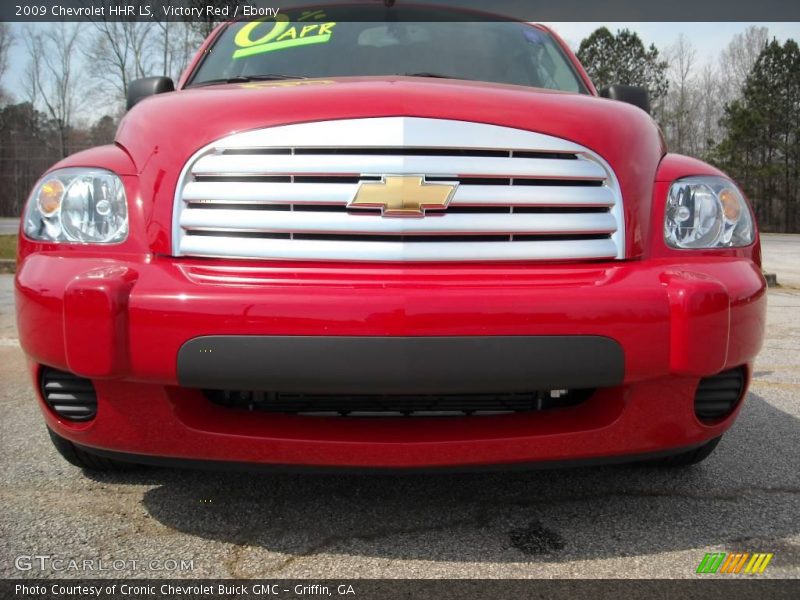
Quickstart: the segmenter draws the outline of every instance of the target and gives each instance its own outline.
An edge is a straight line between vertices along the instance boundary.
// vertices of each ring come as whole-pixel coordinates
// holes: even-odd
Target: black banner
[[[453,20],[451,8],[459,11],[458,20],[488,21],[503,18],[540,22],[553,21],[700,21],[713,22],[736,21],[800,21],[800,2],[783,0],[675,0],[657,2],[634,0],[605,0],[601,2],[582,0],[369,0],[356,3],[350,0],[4,0],[0,5],[0,21],[36,22],[108,20],[164,21],[173,20],[198,21],[224,21],[240,19],[274,18],[280,14],[289,14],[320,6],[348,6],[348,20],[356,21],[411,20]]]
[[[180,580],[1,580],[0,593],[4,599],[32,600],[37,599],[82,600],[89,598],[100,600],[173,598],[185,600],[249,599],[293,600],[326,598],[364,600],[386,600],[419,598],[442,600],[514,599],[543,598],[558,600],[597,599],[654,600],[672,598],[700,598],[704,600],[767,599],[797,599],[800,595],[800,580],[770,580],[751,578],[714,578],[684,580],[442,580]]]

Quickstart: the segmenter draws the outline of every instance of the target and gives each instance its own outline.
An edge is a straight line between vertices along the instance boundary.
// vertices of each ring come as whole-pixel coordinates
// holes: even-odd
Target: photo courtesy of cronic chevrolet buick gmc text
[[[546,27],[513,21],[459,22],[459,12],[393,20],[353,20],[344,5],[257,21],[226,23],[212,32],[176,86],[161,76],[133,82],[114,144],[77,153],[52,166],[31,192],[21,225],[16,283],[19,336],[53,443],[68,461],[88,469],[116,469],[131,464],[403,469],[600,463],[647,460],[651,464],[690,465],[706,458],[738,415],[764,333],[766,300],[758,235],[752,212],[739,187],[719,170],[695,159],[668,153],[643,89],[619,85],[598,92],[568,46]]]

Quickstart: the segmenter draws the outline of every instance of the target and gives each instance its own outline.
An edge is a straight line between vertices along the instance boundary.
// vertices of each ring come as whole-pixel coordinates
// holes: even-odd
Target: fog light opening
[[[742,398],[744,393],[746,377],[744,367],[738,367],[700,380],[696,393],[694,402],[695,414],[700,421],[706,423],[718,421],[732,415]]]
[[[40,375],[40,391],[48,407],[58,416],[63,419],[74,422],[84,422],[94,419],[97,413],[97,395],[92,381],[71,373],[47,367],[42,367]]]

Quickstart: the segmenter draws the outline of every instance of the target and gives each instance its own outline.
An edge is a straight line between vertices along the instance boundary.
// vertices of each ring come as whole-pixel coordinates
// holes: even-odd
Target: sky
[[[734,35],[742,32],[752,25],[765,26],[769,29],[770,34],[782,42],[789,38],[800,41],[800,22],[751,23],[747,22],[621,22],[601,23],[593,22],[561,22],[548,24],[575,49],[583,38],[599,27],[604,25],[614,32],[619,29],[627,28],[638,33],[647,47],[652,43],[662,52],[675,42],[680,33],[685,33],[695,49],[698,67],[717,60],[720,51],[726,47]],[[10,66],[2,84],[5,89],[13,93],[22,89],[22,79],[27,61],[24,45],[21,41],[25,24],[11,22],[10,27],[17,41],[12,48]]]

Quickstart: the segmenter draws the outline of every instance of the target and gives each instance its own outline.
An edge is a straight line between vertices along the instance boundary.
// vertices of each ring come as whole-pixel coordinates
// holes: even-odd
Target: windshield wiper
[[[270,74],[265,74],[261,75],[252,75],[246,76],[242,75],[225,78],[214,79],[192,84],[186,87],[198,87],[221,84],[244,83],[255,81],[297,80],[300,79],[308,79],[308,77],[296,75]]]
[[[431,72],[417,72],[415,73],[407,73],[399,74],[403,76],[416,77],[441,78],[447,79],[470,80],[466,78],[450,75]]]

